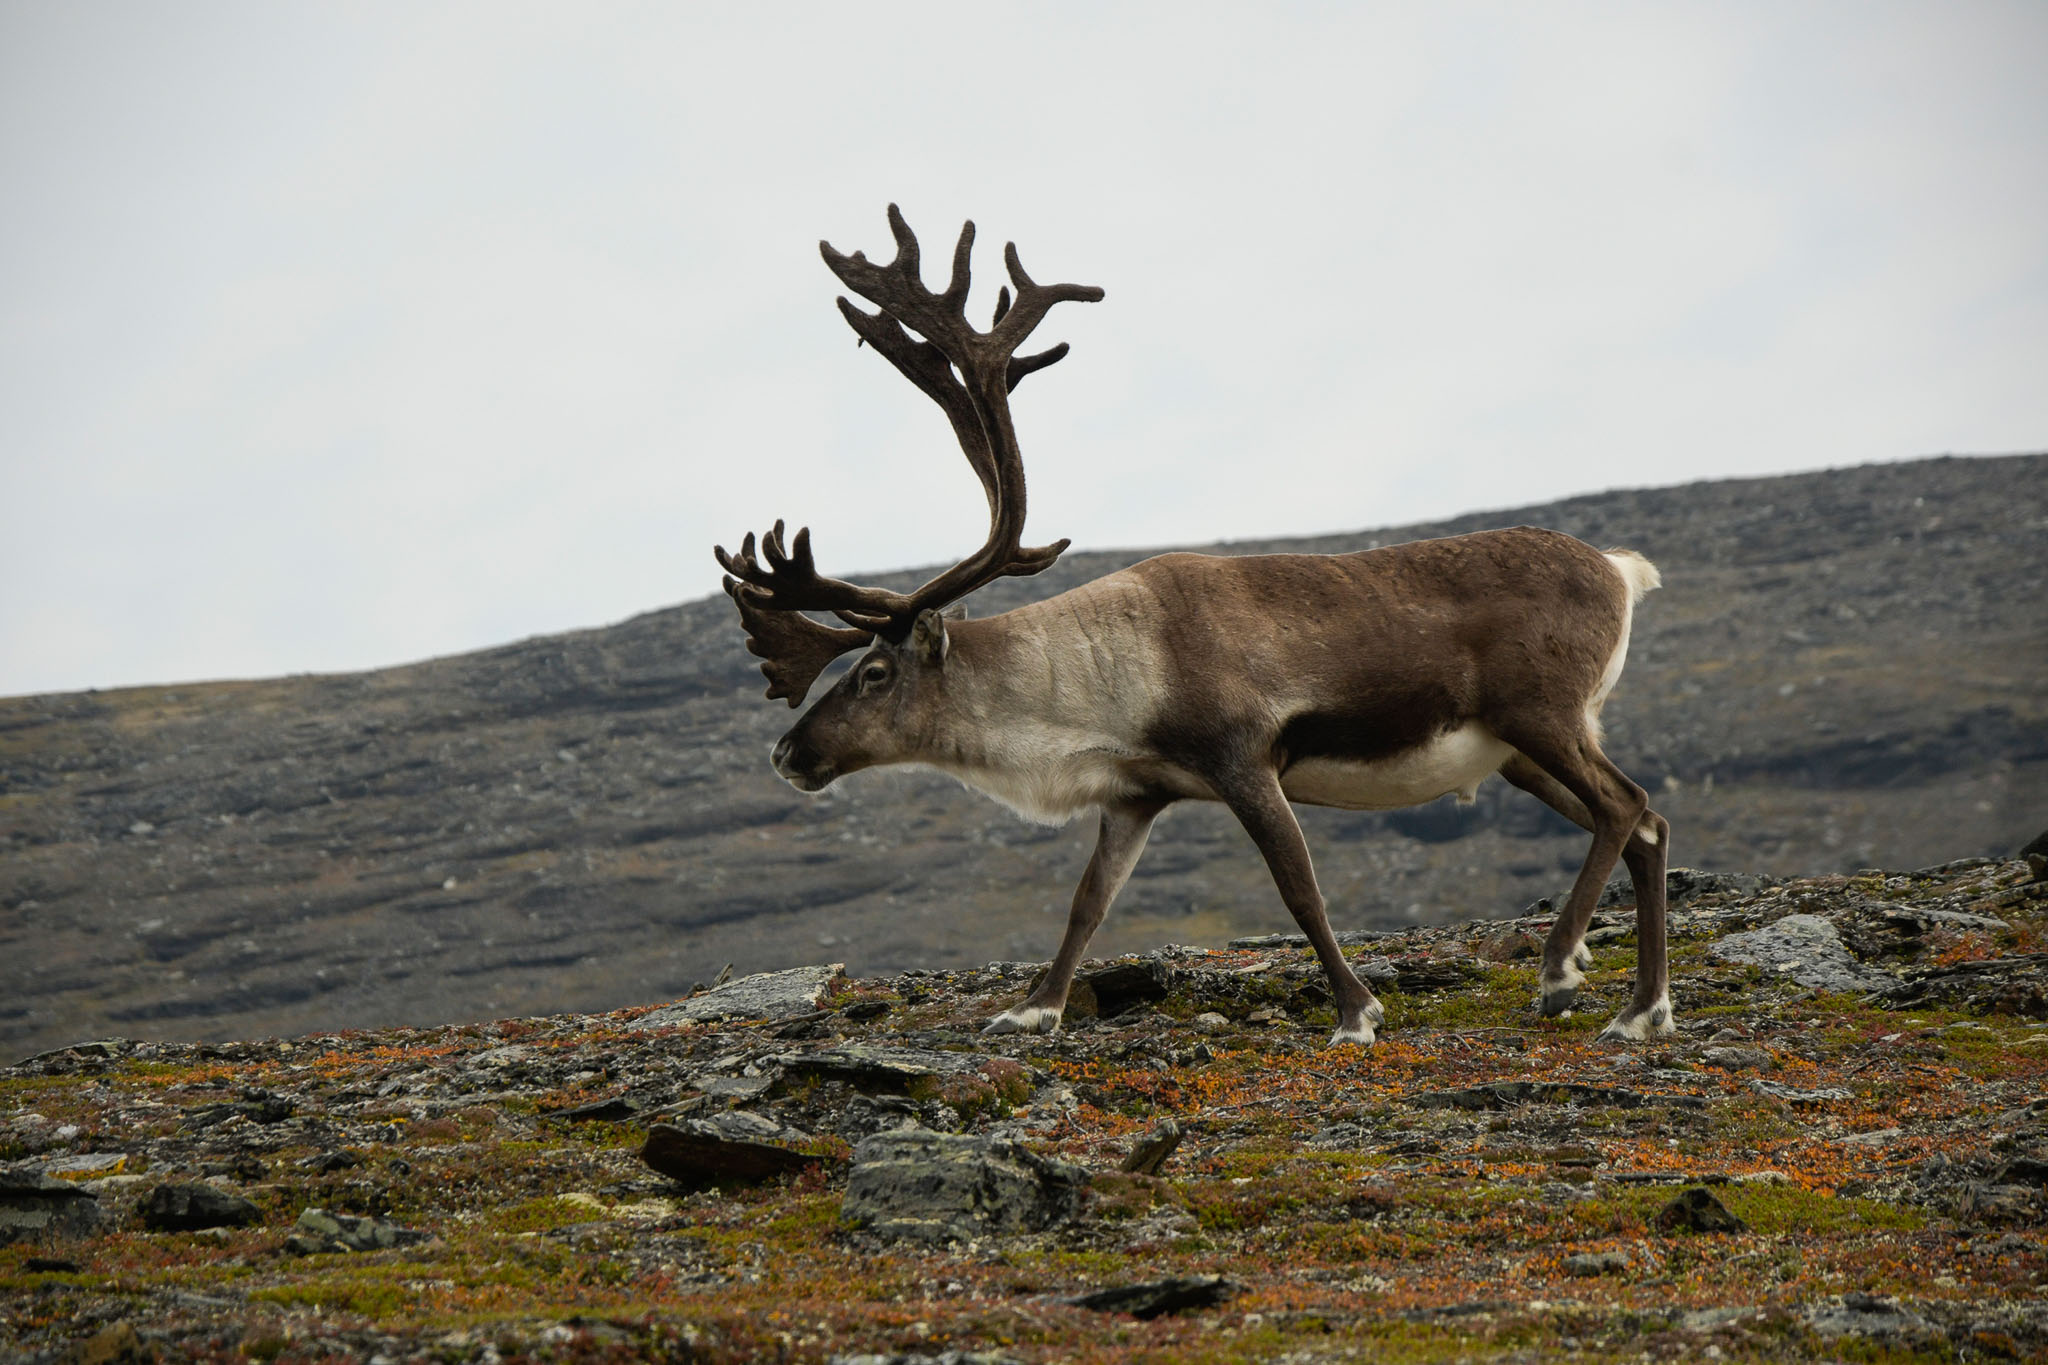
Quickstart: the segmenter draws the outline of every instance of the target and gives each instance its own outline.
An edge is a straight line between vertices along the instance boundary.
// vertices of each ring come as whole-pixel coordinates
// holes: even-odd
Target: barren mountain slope
[[[772,777],[764,753],[792,713],[769,702],[721,596],[593,630],[372,673],[0,699],[0,1049],[18,1053],[103,1034],[187,1040],[615,1007],[676,996],[731,961],[743,973],[831,956],[860,973],[1050,955],[1093,830],[1033,828],[935,775],[869,775],[807,800]],[[1429,525],[1306,541],[1233,544],[1222,551],[1336,550],[1525,521],[1645,552],[1667,584],[1640,609],[1628,670],[1607,713],[1611,750],[1673,820],[1675,862],[1792,874],[1920,865],[1960,853],[2007,853],[2048,824],[2048,456],[1935,460],[1594,496]],[[1472,809],[1441,805],[1385,816],[1306,811],[1303,818],[1340,928],[1510,915],[1569,884],[1584,838],[1493,782]],[[1168,815],[1100,940],[1103,953],[1291,927],[1250,844],[1219,809],[1187,806]],[[979,615],[1055,592],[1140,556],[1074,553],[1041,578],[1002,580],[973,601]]]

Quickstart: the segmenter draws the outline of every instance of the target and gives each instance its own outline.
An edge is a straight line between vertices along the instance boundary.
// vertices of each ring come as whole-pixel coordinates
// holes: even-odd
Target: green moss
[[[1735,1186],[1717,1192],[1723,1203],[1757,1233],[1839,1235],[1864,1230],[1913,1231],[1927,1226],[1927,1216],[1921,1210],[1869,1199],[1829,1195],[1797,1186],[1760,1185]]]
[[[543,1197],[523,1201],[492,1210],[485,1220],[485,1226],[500,1235],[515,1235],[546,1231],[604,1217],[603,1209],[591,1206],[590,1202],[559,1197]]]

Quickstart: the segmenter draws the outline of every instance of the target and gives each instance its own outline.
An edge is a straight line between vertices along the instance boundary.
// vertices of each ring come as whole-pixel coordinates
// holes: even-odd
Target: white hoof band
[[[1333,1035],[1328,1045],[1332,1047],[1347,1044],[1353,1044],[1370,1047],[1377,1040],[1375,1027],[1377,1020],[1354,1028],[1339,1028]]]
[[[1004,1012],[988,1022],[982,1030],[985,1034],[1029,1033],[1047,1035],[1057,1032],[1064,1011],[1039,1007],[1019,1007]]]
[[[1677,1030],[1668,996],[1661,998],[1647,1009],[1617,1017],[1604,1028],[1596,1041],[1605,1042],[1641,1042],[1654,1035],[1669,1035]]]

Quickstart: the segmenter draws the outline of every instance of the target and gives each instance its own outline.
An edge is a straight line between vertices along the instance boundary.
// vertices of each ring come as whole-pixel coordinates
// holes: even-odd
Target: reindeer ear
[[[945,620],[968,620],[969,612],[964,602],[955,602],[941,609],[940,614]]]
[[[927,609],[917,616],[911,633],[910,642],[920,660],[929,665],[941,665],[946,657],[949,644],[944,618],[939,610]]]

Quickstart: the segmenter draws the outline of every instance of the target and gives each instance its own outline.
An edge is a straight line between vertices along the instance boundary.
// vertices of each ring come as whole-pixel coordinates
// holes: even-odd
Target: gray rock
[[[67,1181],[52,1178],[38,1171],[15,1168],[0,1169],[0,1245],[41,1238],[91,1236],[103,1230],[112,1220],[93,1194]]]
[[[1015,1141],[989,1137],[952,1136],[919,1129],[902,1129],[870,1136],[856,1147],[842,1210],[851,1222],[884,1237],[933,1243],[1041,1231],[1074,1215],[1088,1176],[1077,1167],[1037,1155]]]
[[[1853,1100],[1852,1093],[1844,1089],[1831,1087],[1812,1090],[1804,1090],[1785,1084],[1752,1077],[1749,1082],[1751,1088],[1761,1094],[1795,1105],[1818,1104]]]
[[[1232,1283],[1218,1276],[1184,1276],[1100,1290],[1069,1300],[1074,1305],[1102,1312],[1126,1313],[1147,1320],[1166,1314],[1216,1306],[1226,1301],[1236,1290]]]
[[[1758,874],[1716,873],[1688,867],[1674,867],[1666,870],[1666,904],[1674,906],[1703,895],[1730,893],[1747,896],[1773,885],[1774,879]],[[1634,905],[1635,897],[1632,881],[1624,875],[1605,887],[1598,901],[1598,906]]]
[[[1814,989],[1841,992],[1867,992],[1893,984],[1895,980],[1883,972],[1864,966],[1849,954],[1833,924],[1818,916],[1794,913],[1758,930],[1728,935],[1710,947],[1713,955],[1724,961],[1758,966],[1788,976],[1798,984]]]
[[[1882,917],[1889,924],[1919,932],[1938,926],[1961,929],[1978,929],[1996,932],[2008,930],[2011,926],[2006,921],[1991,917],[1930,907],[1903,905],[1888,908]]]
[[[128,1039],[113,1038],[77,1043],[36,1053],[22,1058],[12,1065],[18,1068],[45,1067],[53,1071],[70,1070],[82,1061],[111,1059],[132,1048],[134,1043]]]
[[[1565,1257],[1564,1268],[1572,1276],[1587,1277],[1623,1272],[1630,1267],[1630,1259],[1626,1254],[1618,1251],[1580,1253]]]
[[[813,1052],[781,1054],[768,1059],[792,1075],[809,1075],[840,1081],[861,1090],[901,1091],[913,1081],[968,1073],[978,1070],[987,1059],[980,1054],[852,1045]]]
[[[733,1103],[744,1103],[763,1097],[775,1084],[780,1075],[764,1073],[752,1076],[728,1076],[706,1073],[692,1078],[688,1084],[703,1095]]]
[[[642,1161],[660,1174],[686,1184],[703,1185],[721,1181],[756,1182],[818,1165],[823,1158],[782,1144],[807,1140],[808,1135],[745,1111],[730,1111],[715,1116],[652,1126],[640,1154]]]
[[[286,1250],[297,1255],[339,1252],[365,1252],[428,1241],[428,1234],[384,1220],[369,1217],[332,1213],[320,1208],[307,1208],[296,1220],[294,1233],[287,1238]]]
[[[1229,947],[1239,949],[1263,949],[1308,947],[1308,940],[1303,933],[1273,933],[1235,938],[1229,941]],[[1368,944],[1394,935],[1398,931],[1366,930],[1335,930],[1335,939],[1342,946],[1359,946]]]
[[[1733,1214],[1706,1189],[1696,1187],[1685,1191],[1664,1207],[1653,1219],[1653,1226],[1666,1233],[1680,1231],[1707,1233],[1745,1232],[1748,1226]]]
[[[639,1030],[730,1019],[779,1019],[815,1011],[829,985],[843,974],[843,962],[801,967],[747,976],[644,1015],[628,1027]]]
[[[1156,1126],[1146,1137],[1136,1144],[1131,1152],[1120,1165],[1120,1170],[1125,1173],[1156,1175],[1182,1140],[1183,1132],[1181,1125],[1170,1116]]]
[[[1927,1320],[1905,1309],[1889,1299],[1862,1293],[1848,1293],[1836,1300],[1807,1306],[1800,1313],[1801,1318],[1818,1334],[1831,1337],[1848,1335],[1881,1338],[1930,1334],[1934,1330]]]
[[[1775,1061],[1766,1049],[1731,1046],[1709,1046],[1702,1051],[1700,1059],[1703,1064],[1725,1070],[1769,1070],[1775,1068]]]
[[[245,1226],[261,1220],[261,1209],[247,1198],[202,1182],[176,1182],[156,1186],[144,1197],[139,1210],[144,1226],[157,1231],[187,1231],[221,1227]]]

